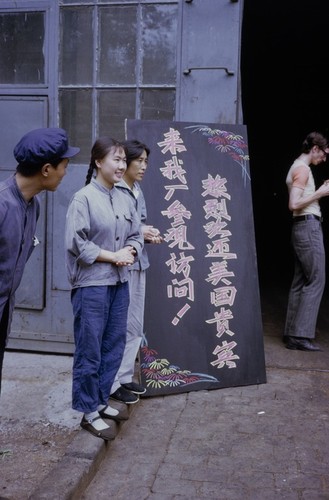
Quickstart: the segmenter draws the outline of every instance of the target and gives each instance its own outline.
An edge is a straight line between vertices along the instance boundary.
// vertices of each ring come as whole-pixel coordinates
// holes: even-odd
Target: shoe
[[[107,441],[111,440],[115,440],[116,434],[111,428],[107,428],[102,430],[98,430],[93,427],[92,422],[102,418],[99,416],[89,421],[84,418],[86,417],[83,417],[80,423],[80,426],[85,430],[89,432],[95,436]]]
[[[321,351],[322,349],[318,346],[308,339],[304,338],[291,337],[287,337],[286,346],[284,346],[288,349],[294,350],[311,351]]]
[[[146,390],[143,386],[138,384],[134,382],[130,382],[132,383],[123,384],[120,386],[127,390],[135,394],[140,395],[145,393],[146,391]]]
[[[111,399],[122,402],[126,404],[133,404],[138,402],[139,400],[138,396],[129,391],[128,391],[122,387],[119,387],[115,392],[110,395],[110,399]]]
[[[115,415],[110,415],[104,412],[108,407],[107,405],[103,410],[99,410],[99,414],[101,418],[105,419],[109,419],[113,420],[117,422],[122,422],[120,421],[128,420],[129,417],[119,412],[119,414]]]

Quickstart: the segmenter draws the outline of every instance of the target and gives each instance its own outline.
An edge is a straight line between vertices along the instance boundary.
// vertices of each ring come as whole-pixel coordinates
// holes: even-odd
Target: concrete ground
[[[37,499],[95,499],[135,500],[153,498],[157,500],[181,499],[250,500],[266,499],[309,500],[329,500],[329,327],[320,317],[317,341],[323,348],[322,352],[287,351],[281,341],[283,318],[273,309],[286,305],[268,302],[263,317],[267,384],[222,389],[214,391],[199,391],[164,397],[145,398],[129,409],[129,420],[119,425],[113,422],[117,435],[114,441],[106,443],[79,429],[80,416],[70,409],[71,374],[71,357],[25,353],[7,352],[5,358],[3,393],[0,402],[0,452],[6,437],[6,431],[17,424],[28,433],[30,424],[49,426],[62,431],[53,435],[54,449],[58,440],[62,440],[64,428],[67,442],[48,463],[45,457],[45,467],[40,477],[29,483],[20,466],[16,473],[17,481],[25,481],[27,487],[18,491],[12,482],[7,482],[1,465],[10,463],[15,469],[15,457],[0,456],[0,497],[12,500]],[[25,467],[38,455],[30,450]]]

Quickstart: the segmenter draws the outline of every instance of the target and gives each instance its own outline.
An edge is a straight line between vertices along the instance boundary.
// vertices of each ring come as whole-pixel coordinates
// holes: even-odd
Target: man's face
[[[56,166],[58,167],[54,167],[50,164],[49,163],[48,170],[48,175],[45,184],[45,189],[49,191],[55,191],[66,174],[67,164],[68,166],[69,161],[68,159],[64,159]]]
[[[312,161],[312,164],[317,165],[322,163],[326,161],[327,157],[326,151],[318,146],[315,146],[314,150],[315,149]]]

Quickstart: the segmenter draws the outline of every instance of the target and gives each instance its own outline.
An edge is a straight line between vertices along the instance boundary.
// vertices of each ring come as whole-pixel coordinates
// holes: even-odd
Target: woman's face
[[[131,161],[124,175],[124,179],[131,188],[135,181],[141,182],[142,180],[148,164],[148,157],[146,151],[144,150],[141,155],[137,158]]]
[[[108,188],[112,188],[114,184],[115,184],[121,180],[126,169],[126,157],[124,149],[120,147],[112,147],[108,153],[104,158],[100,160],[96,160],[97,172],[96,179],[103,185]]]

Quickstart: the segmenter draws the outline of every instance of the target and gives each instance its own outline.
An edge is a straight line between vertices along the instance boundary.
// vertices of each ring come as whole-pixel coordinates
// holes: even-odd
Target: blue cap
[[[72,147],[68,145],[68,139],[66,131],[61,128],[40,128],[29,132],[23,136],[13,150],[14,156],[18,163],[37,165],[54,162],[66,158],[70,158],[79,153],[80,148],[76,147]]]

